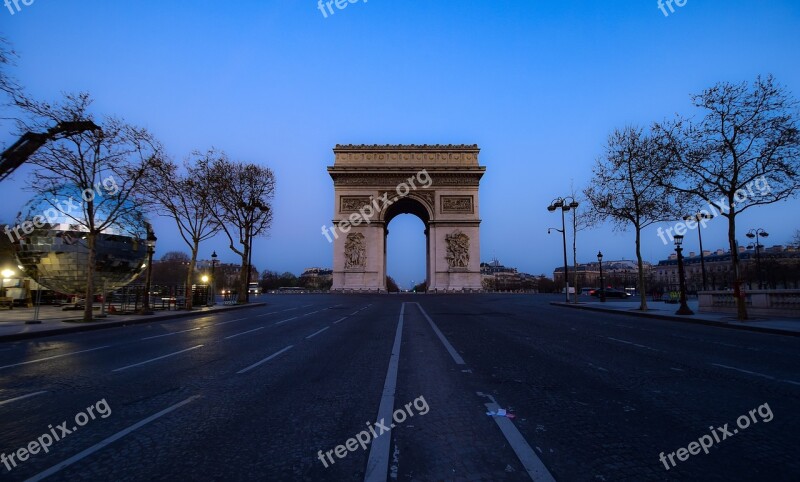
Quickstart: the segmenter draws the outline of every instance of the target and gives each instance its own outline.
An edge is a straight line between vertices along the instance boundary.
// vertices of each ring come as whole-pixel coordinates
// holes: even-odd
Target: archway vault
[[[386,240],[388,223],[398,214],[415,214],[426,225],[426,279],[429,291],[480,291],[479,183],[486,169],[477,162],[480,151],[477,145],[337,145],[334,149],[335,161],[328,171],[334,183],[335,200],[332,231],[334,235],[333,291],[386,291]]]

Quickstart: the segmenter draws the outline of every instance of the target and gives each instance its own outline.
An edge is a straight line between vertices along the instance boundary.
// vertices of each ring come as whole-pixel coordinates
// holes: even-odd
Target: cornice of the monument
[[[403,144],[393,145],[387,144],[381,145],[375,144],[371,145],[363,144],[337,144],[333,151],[425,151],[481,151],[477,144],[470,145],[464,144],[439,144],[431,145],[425,144],[421,145],[411,144]]]

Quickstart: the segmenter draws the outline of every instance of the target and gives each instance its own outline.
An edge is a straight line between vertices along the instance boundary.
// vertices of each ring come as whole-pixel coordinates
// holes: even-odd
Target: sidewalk
[[[800,315],[796,318],[776,317],[753,317],[749,320],[744,322],[737,320],[734,314],[726,313],[698,312],[698,300],[690,300],[686,303],[695,315],[675,315],[680,305],[648,300],[648,312],[638,312],[639,300],[635,301],[608,301],[604,303],[597,301],[580,302],[576,304],[563,302],[552,302],[550,304],[569,308],[618,314],[705,325],[759,332],[795,336],[800,336]]]
[[[173,311],[158,310],[152,315],[137,315],[133,314],[123,315],[108,315],[104,318],[96,318],[93,322],[85,323],[81,321],[83,311],[64,311],[61,307],[49,306],[41,306],[39,316],[40,324],[25,324],[34,319],[34,308],[17,308],[0,311],[0,342],[12,341],[100,329],[155,322],[261,306],[265,306],[266,302],[255,302],[242,305],[225,305],[219,304],[212,307],[204,307],[188,311],[177,310]],[[100,313],[96,309],[95,318]]]

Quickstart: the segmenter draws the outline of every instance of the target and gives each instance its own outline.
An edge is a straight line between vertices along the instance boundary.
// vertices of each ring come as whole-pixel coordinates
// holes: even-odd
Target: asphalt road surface
[[[666,480],[800,480],[800,342],[798,338],[559,308],[548,304],[554,297],[534,295],[405,295],[401,296],[270,295],[261,298],[268,306],[162,322],[0,344],[0,480],[401,480],[557,480],[561,481]],[[501,408],[514,417],[486,415]]]

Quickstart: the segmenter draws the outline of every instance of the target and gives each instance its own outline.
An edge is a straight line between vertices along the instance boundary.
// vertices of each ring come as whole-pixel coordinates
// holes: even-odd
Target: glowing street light
[[[0,273],[3,276],[0,279],[0,297],[5,297],[5,289],[4,285],[6,280],[11,278],[15,273],[13,270],[7,269],[3,269]]]

